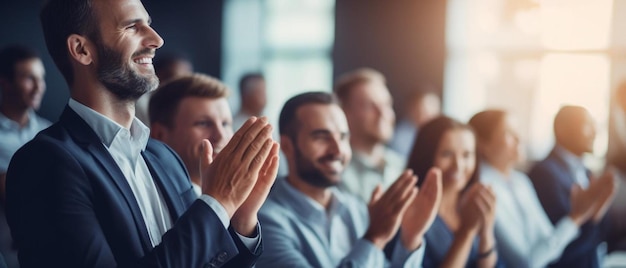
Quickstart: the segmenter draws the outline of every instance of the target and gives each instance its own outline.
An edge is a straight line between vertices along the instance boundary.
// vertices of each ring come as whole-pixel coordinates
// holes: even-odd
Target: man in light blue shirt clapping
[[[420,266],[424,251],[423,235],[432,223],[441,199],[441,174],[437,171],[431,172],[419,193],[415,186],[417,178],[408,170],[383,194],[380,185],[375,189],[368,207],[356,196],[337,190],[335,186],[340,182],[344,168],[349,163],[351,156],[348,125],[344,114],[333,95],[323,92],[308,92],[291,98],[284,106],[279,119],[281,146],[289,164],[289,172],[286,178],[278,178],[266,202],[260,210],[259,219],[264,231],[265,247],[264,253],[257,262],[257,267],[413,267]],[[383,250],[391,240],[394,244],[392,255],[386,257]],[[399,239],[392,240],[400,228]]]

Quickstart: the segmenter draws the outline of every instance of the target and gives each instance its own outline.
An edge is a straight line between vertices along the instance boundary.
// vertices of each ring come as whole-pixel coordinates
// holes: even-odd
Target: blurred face
[[[226,145],[233,135],[231,111],[226,98],[213,99],[196,97],[186,97],[179,103],[177,111],[174,117],[174,122],[172,128],[162,127],[163,132],[160,139],[171,147],[181,158],[187,167],[189,172],[193,176],[199,172],[199,163],[201,140],[208,139],[211,143],[214,149],[214,158]]]
[[[248,82],[248,89],[246,95],[246,100],[245,100],[247,108],[255,113],[255,115],[261,115],[266,105],[267,100],[266,99],[266,84],[264,79],[254,79]]]
[[[434,165],[442,170],[442,180],[444,188],[453,189],[459,191],[463,190],[468,183],[475,170],[476,161],[475,144],[475,139],[474,135],[471,131],[464,129],[454,129],[444,133],[437,150],[435,154]]]
[[[98,80],[112,93],[121,100],[136,100],[145,93],[155,89],[158,85],[159,81],[155,73],[152,62],[156,50],[163,45],[163,40],[150,26],[150,17],[139,0],[114,0],[112,1],[94,1],[94,11],[98,13],[100,36],[95,42],[98,52],[98,58],[96,64]]]
[[[15,104],[25,110],[30,108],[35,109],[39,109],[41,101],[46,88],[46,84],[44,79],[45,75],[45,70],[40,58],[33,58],[18,62],[15,66],[15,74],[13,81],[9,81],[6,84],[7,90],[3,91],[7,94],[3,97],[10,99]]]
[[[371,82],[356,86],[350,93],[349,99],[344,107],[344,110],[349,123],[352,135],[357,136],[362,139],[370,141],[373,143],[386,143],[392,138],[395,121],[395,115],[392,105],[392,99],[387,88],[383,83],[377,82]]]
[[[575,128],[572,132],[572,143],[575,149],[576,150],[582,153],[593,153],[593,145],[595,140],[596,132],[595,127],[595,123],[590,114],[587,111],[583,116],[579,124],[575,124],[574,128]]]
[[[491,139],[480,143],[482,153],[483,153],[489,162],[500,161],[507,165],[512,165],[518,162],[521,158],[519,137],[514,127],[514,122],[512,118],[507,116],[496,125],[493,131]]]
[[[412,117],[416,126],[423,126],[431,120],[435,118],[440,115],[441,111],[440,102],[439,97],[433,94],[429,94],[425,96],[413,106],[412,113]]]
[[[300,126],[292,153],[286,155],[291,158],[290,165],[295,165],[295,171],[301,179],[314,186],[322,188],[326,188],[338,184],[340,180],[342,172],[351,159],[351,151],[349,140],[348,124],[342,110],[339,106],[334,105],[311,104],[300,107],[297,112],[297,116]]]

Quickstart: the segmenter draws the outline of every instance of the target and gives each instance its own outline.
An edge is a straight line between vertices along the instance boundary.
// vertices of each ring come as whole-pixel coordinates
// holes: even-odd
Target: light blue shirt
[[[384,155],[384,162],[382,166],[377,166],[366,157],[359,152],[354,151],[352,160],[346,168],[339,186],[340,189],[351,193],[361,198],[366,204],[370,201],[372,193],[378,184],[382,185],[384,191],[394,183],[403,172],[406,166],[406,161],[401,155],[386,147]]]
[[[418,129],[410,120],[406,119],[401,119],[396,125],[393,136],[388,146],[408,160],[410,156],[411,151],[413,148],[414,142],[418,133]]]
[[[562,218],[554,227],[542,207],[530,180],[525,174],[514,170],[507,176],[483,161],[480,166],[481,182],[492,187],[497,197],[495,235],[498,248],[499,258],[509,267],[544,267],[554,261],[558,260],[566,246],[579,235],[579,227],[568,217]]]
[[[129,130],[114,121],[90,108],[70,98],[68,106],[73,110],[93,129],[107,149],[124,175],[136,199],[143,217],[153,246],[160,244],[162,235],[172,227],[171,217],[162,194],[156,186],[145,161],[140,153],[145,150],[149,139],[149,128],[138,119],[134,118]],[[224,207],[212,197],[207,195],[201,195],[200,198],[215,212],[226,229],[230,226],[230,220]],[[246,246],[250,249],[256,248],[260,241],[258,234],[255,238],[249,238],[239,235]]]
[[[382,250],[378,249],[369,241],[362,238],[366,231],[369,224],[367,208],[363,202],[355,197],[332,188],[332,200],[329,209],[325,209],[318,203],[290,185],[285,178],[278,178],[275,183],[266,202],[261,209],[259,216],[263,228],[265,244],[264,252],[257,262],[257,267],[386,267],[420,267],[424,252],[425,245],[413,252],[408,252],[398,238],[393,252],[391,263],[387,261]]]
[[[39,116],[32,110],[28,112],[29,119],[27,124],[23,127],[22,127],[16,122],[6,117],[4,114],[0,113],[0,173],[6,173],[10,160],[14,153],[22,146],[33,138],[34,138],[37,133],[51,125],[49,121]]]

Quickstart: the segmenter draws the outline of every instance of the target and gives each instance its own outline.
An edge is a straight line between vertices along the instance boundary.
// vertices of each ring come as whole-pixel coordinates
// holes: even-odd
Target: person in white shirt
[[[514,169],[515,165],[521,160],[520,143],[512,118],[508,113],[502,110],[486,110],[474,115],[469,122],[476,134],[478,142],[478,153],[480,157],[480,181],[491,186],[498,199],[497,203],[495,232],[498,249],[502,261],[509,267],[544,267],[554,261],[558,260],[564,250],[580,233],[579,228],[593,215],[602,196],[605,192],[600,190],[595,186],[585,189],[577,187],[572,189],[570,202],[571,210],[567,216],[562,218],[553,226],[543,209],[531,182],[525,174]]]
[[[13,246],[9,228],[6,221],[4,205],[5,193],[5,179],[8,166],[12,156],[18,149],[33,138],[40,131],[48,127],[51,123],[46,119],[36,114],[35,110],[39,109],[46,88],[45,77],[45,68],[40,58],[35,51],[25,46],[19,45],[12,45],[0,49],[0,184],[0,252],[4,257],[9,267],[17,266],[17,252]]]
[[[156,90],[151,99],[149,107],[151,126],[151,137],[162,141],[171,147],[182,159],[186,167],[195,191],[200,197],[202,181],[199,165],[200,149],[203,139],[208,139],[213,147],[213,158],[223,149],[233,136],[232,117],[227,98],[229,90],[221,81],[206,75],[197,73],[178,77]]]
[[[233,128],[236,130],[240,128],[247,119],[253,116],[262,116],[267,102],[267,96],[266,82],[264,76],[260,73],[248,73],[243,75],[239,83],[240,107],[239,111],[235,115],[233,121]]]
[[[339,100],[348,122],[351,134],[350,143],[353,153],[353,158],[346,170],[339,188],[357,195],[364,201],[368,202],[374,189],[380,184],[385,189],[391,185],[405,169],[406,159],[386,146],[393,134],[395,119],[395,113],[392,106],[392,98],[386,85],[385,77],[378,71],[364,67],[347,73],[340,77],[335,85],[334,91]]]

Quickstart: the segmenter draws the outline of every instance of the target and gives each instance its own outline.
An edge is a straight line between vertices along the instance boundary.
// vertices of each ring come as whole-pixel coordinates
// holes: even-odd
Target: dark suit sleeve
[[[541,163],[532,169],[529,175],[542,205],[553,225],[561,219],[569,215],[571,209],[570,204],[570,191],[571,183],[565,183],[569,180],[572,181],[568,174],[560,171],[557,166]],[[596,249],[598,245],[603,239],[602,227],[589,221],[580,228],[580,235],[567,246],[557,263],[559,267],[596,267]]]
[[[104,203],[103,199],[114,199],[118,190],[114,184],[101,180],[103,169],[84,168],[84,155],[76,156],[76,152],[69,152],[62,143],[41,139],[30,143],[15,154],[8,171],[7,214],[12,233],[18,244],[21,267],[219,267],[238,260],[233,258],[241,251],[240,241],[232,233],[225,229],[217,216],[203,201],[197,200],[176,221],[174,225],[162,238],[162,242],[153,249],[127,245],[138,243],[140,231],[136,229],[138,225],[129,214],[127,205],[123,199]],[[251,264],[254,259],[249,262],[238,262],[245,266]]]

